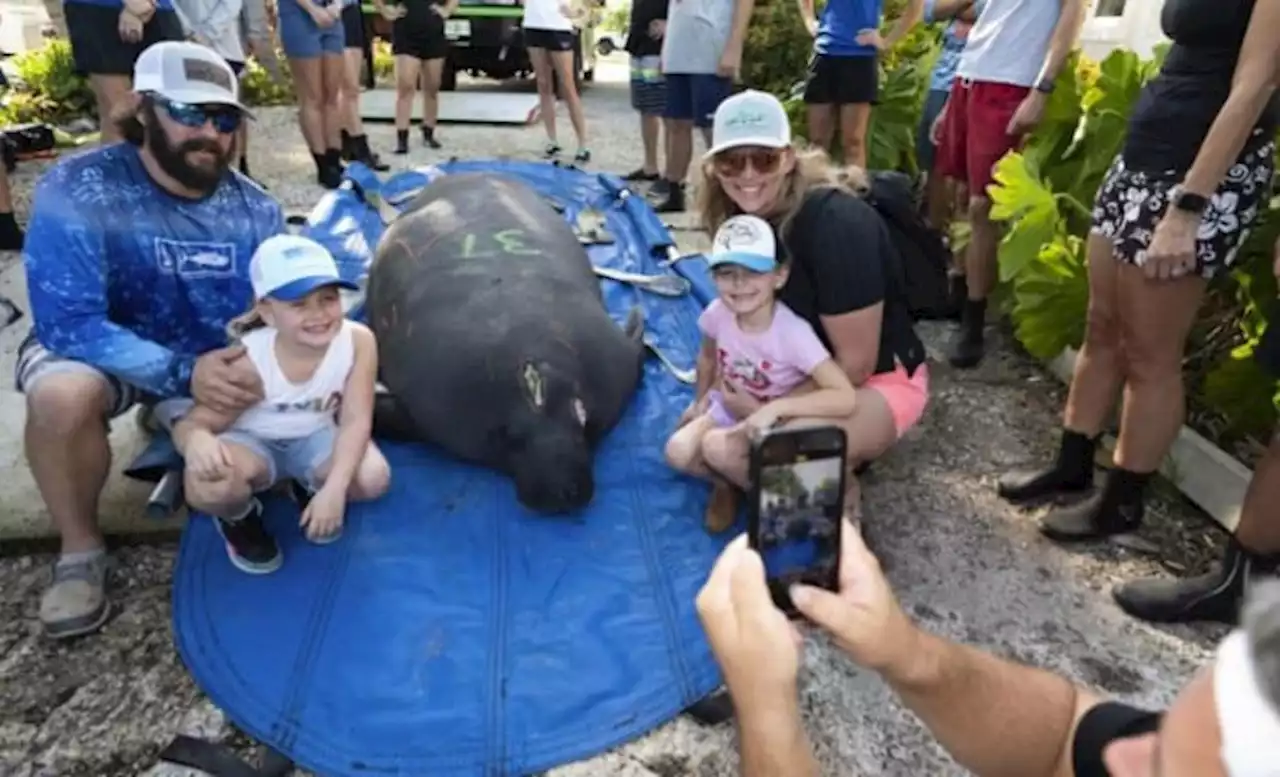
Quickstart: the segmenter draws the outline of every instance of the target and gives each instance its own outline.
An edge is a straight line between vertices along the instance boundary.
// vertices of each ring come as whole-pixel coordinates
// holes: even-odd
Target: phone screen
[[[759,465],[756,492],[754,545],[761,555],[774,599],[785,611],[794,612],[787,591],[795,582],[829,588],[835,587],[838,570],[840,541],[839,532],[843,501],[844,447],[800,452],[805,446],[802,442],[786,445],[789,455],[767,457]]]

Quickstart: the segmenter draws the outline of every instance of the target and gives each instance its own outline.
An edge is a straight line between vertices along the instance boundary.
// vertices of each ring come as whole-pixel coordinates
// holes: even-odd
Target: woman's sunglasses
[[[717,172],[721,175],[727,177],[734,177],[742,174],[749,164],[759,174],[770,174],[776,171],[780,164],[783,152],[779,149],[765,148],[739,148],[722,151],[714,157],[714,165]]]
[[[201,128],[209,121],[219,133],[227,134],[235,132],[239,128],[243,117],[240,108],[228,105],[198,105],[179,102],[157,96],[153,98],[156,105],[164,108],[168,116],[177,123],[188,128]]]

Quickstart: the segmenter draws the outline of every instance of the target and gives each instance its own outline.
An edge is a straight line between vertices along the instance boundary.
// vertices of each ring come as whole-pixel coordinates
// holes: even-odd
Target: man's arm
[[[740,61],[748,28],[754,10],[755,0],[734,0],[730,34],[725,48],[726,52],[735,52]]]
[[[1060,4],[1059,16],[1051,37],[1039,75],[1037,83],[1052,82],[1058,77],[1077,39],[1082,23],[1085,0],[1059,0]]]
[[[967,13],[976,15],[974,0],[924,0],[922,11],[923,22],[929,23],[940,21],[949,20],[960,17]]]
[[[1275,32],[1280,26],[1280,1],[1264,2],[1255,4],[1237,63],[1229,95],[1215,118],[1183,183],[1184,190],[1207,197],[1216,191],[1228,170],[1237,158],[1275,92],[1280,75],[1280,39]]]
[[[41,345],[61,357],[81,361],[158,396],[188,396],[196,359],[145,339],[108,319],[106,250],[103,229],[73,210],[59,188],[60,179],[55,174],[47,176],[38,184],[26,235],[24,257],[34,331]]]
[[[1099,699],[1051,672],[1004,660],[975,648],[954,643],[915,628],[912,648],[903,651],[900,664],[881,673],[904,704],[916,714],[958,763],[981,777],[1074,777],[1071,756],[1075,727],[1087,711],[1099,703]]]
[[[797,694],[793,692],[778,700],[775,706],[758,710],[745,706],[736,709],[742,777],[818,777],[820,771],[803,725]]]
[[[811,32],[816,28],[816,14],[814,4],[814,0],[797,0],[797,4],[799,12],[807,30]]]

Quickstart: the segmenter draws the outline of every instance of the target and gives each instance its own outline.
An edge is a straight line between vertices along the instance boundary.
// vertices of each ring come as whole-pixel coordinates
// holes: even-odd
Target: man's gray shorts
[[[32,331],[18,348],[14,377],[15,390],[27,394],[46,376],[56,374],[86,374],[99,376],[106,382],[110,390],[108,418],[114,418],[124,414],[135,404],[147,398],[145,392],[138,388],[83,362],[57,356],[40,344]]]
[[[318,475],[319,471],[331,458],[337,431],[336,423],[331,423],[304,438],[281,440],[260,438],[246,432],[233,429],[218,435],[219,440],[246,448],[266,464],[268,471],[268,482],[272,484],[286,478],[294,479],[313,493],[323,484]],[[169,428],[194,405],[194,400],[187,398],[163,400],[155,407],[156,418],[165,428]]]

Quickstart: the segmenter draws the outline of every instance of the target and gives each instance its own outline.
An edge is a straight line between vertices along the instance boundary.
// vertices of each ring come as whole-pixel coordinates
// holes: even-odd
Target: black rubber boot
[[[727,691],[720,690],[713,693],[696,702],[685,710],[694,720],[705,726],[716,726],[733,718],[734,712],[733,702]]]
[[[409,153],[408,142],[409,130],[397,130],[397,142],[393,154],[402,155]]]
[[[1113,598],[1127,614],[1145,621],[1161,623],[1177,623],[1201,621],[1213,621],[1234,625],[1238,623],[1241,605],[1250,582],[1258,577],[1275,575],[1280,569],[1280,553],[1263,556],[1249,553],[1232,536],[1228,541],[1224,559],[1206,574],[1189,578],[1148,578],[1131,581],[1113,588]]]
[[[341,143],[341,158],[345,161],[351,161],[356,158],[353,141],[353,136],[345,129],[340,129]]]
[[[317,182],[326,189],[334,189],[341,185],[343,169],[341,158],[341,153],[339,149],[329,149],[322,155],[313,154],[317,167]]]
[[[677,182],[670,182],[663,198],[653,207],[657,213],[668,213],[683,212],[685,209],[685,192],[682,184]]]
[[[0,251],[21,251],[25,241],[25,232],[18,224],[13,212],[0,213]]]
[[[1093,489],[1094,469],[1094,458],[1100,437],[1090,438],[1078,432],[1064,428],[1056,461],[1050,468],[1036,471],[1017,471],[1008,473],[1000,479],[997,489],[999,497],[1016,504],[1032,504],[1059,497],[1081,494]]]
[[[948,356],[948,360],[952,366],[961,369],[969,369],[978,365],[983,358],[985,349],[984,334],[986,307],[986,300],[965,300],[962,308],[960,330]]]
[[[350,160],[359,162],[376,171],[386,171],[390,169],[390,165],[382,161],[379,156],[370,149],[366,135],[350,136],[352,156]]]
[[[950,275],[949,280],[948,309],[947,320],[961,321],[962,312],[968,296],[966,275]]]
[[[1053,540],[1066,542],[1099,539],[1136,530],[1140,527],[1145,511],[1144,499],[1146,486],[1151,477],[1150,473],[1137,473],[1117,468],[1109,472],[1106,484],[1101,492],[1077,504],[1053,509],[1042,521],[1040,529],[1043,534]]]
[[[443,145],[435,138],[434,131],[435,128],[424,124],[421,128],[424,144],[431,149],[440,149]]]

